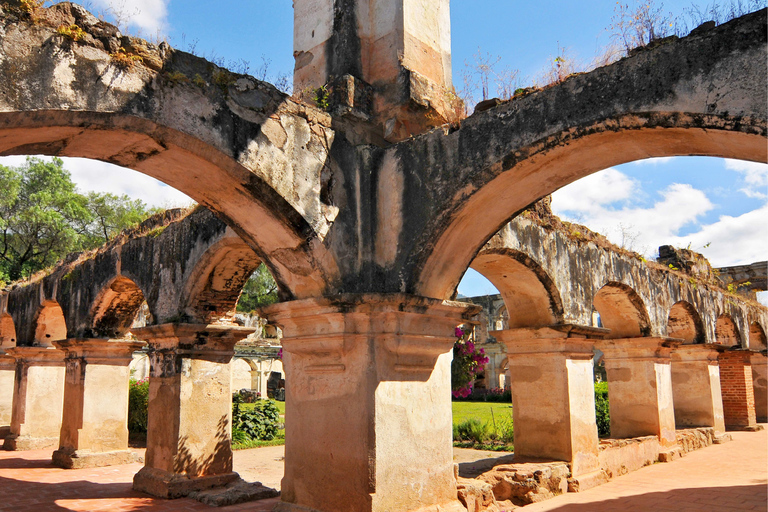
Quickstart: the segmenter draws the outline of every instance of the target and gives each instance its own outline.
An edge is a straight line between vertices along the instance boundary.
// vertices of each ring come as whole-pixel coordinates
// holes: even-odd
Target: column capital
[[[18,361],[26,363],[33,363],[37,366],[61,366],[64,361],[65,353],[62,351],[53,347],[26,346],[22,347],[17,346],[6,350],[6,355],[12,357]]]
[[[65,353],[66,360],[77,359],[82,359],[89,363],[94,364],[128,365],[131,361],[133,352],[141,349],[146,345],[144,342],[124,340],[94,339],[73,338],[73,339],[62,340],[53,342],[54,346]]]
[[[210,354],[233,355],[235,343],[244,339],[257,329],[249,327],[209,324],[201,324],[169,323],[132,329],[131,333],[139,339],[146,341],[150,351],[171,350],[184,355]]]
[[[305,373],[343,374],[348,368],[348,356],[372,339],[376,345],[378,368],[383,379],[387,375],[394,379],[410,376],[420,378],[432,372],[437,357],[451,350],[456,339],[454,329],[482,310],[479,305],[400,294],[346,294],[337,297],[308,299],[275,304],[262,309],[262,314],[282,328],[284,335],[282,342],[284,353],[305,357],[307,364],[302,366]]]
[[[700,362],[707,361],[712,365],[717,365],[718,353],[714,344],[682,344],[673,348],[671,355],[673,361],[678,362]]]
[[[613,359],[633,359],[640,360],[644,359],[655,360],[669,360],[673,349],[674,349],[682,344],[682,340],[673,338],[659,337],[640,337],[636,338],[622,338],[602,340],[596,343],[596,348],[603,352],[606,357],[606,361]]]
[[[494,336],[507,347],[507,353],[511,358],[518,355],[533,356],[539,355],[543,356],[555,353],[567,354],[568,357],[591,358],[596,341],[601,339],[611,331],[607,329],[571,324],[556,324],[551,326],[541,327],[508,329],[501,331],[493,331]]]

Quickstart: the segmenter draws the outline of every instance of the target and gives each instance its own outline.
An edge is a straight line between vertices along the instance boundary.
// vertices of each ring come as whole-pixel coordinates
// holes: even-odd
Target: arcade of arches
[[[281,302],[260,312],[282,330],[286,387],[286,449],[280,512],[457,512],[467,510],[466,485],[454,476],[451,442],[450,366],[454,327],[474,321],[480,306],[449,300],[469,265],[486,274],[501,292],[506,312],[492,334],[502,347],[494,371],[504,370],[513,395],[516,455],[563,461],[569,468],[560,485],[576,491],[603,482],[612,472],[598,443],[592,389],[594,350],[602,352],[610,390],[612,438],[653,437],[654,460],[669,460],[682,452],[677,428],[703,428],[720,440],[726,428],[754,428],[764,405],[766,308],[731,296],[716,286],[648,265],[629,255],[546,228],[518,213],[561,186],[611,165],[655,156],[704,155],[768,162],[765,10],[687,36],[456,121],[451,103],[449,0],[387,0],[367,17],[371,0],[295,1],[297,81],[331,85],[334,92],[327,112],[291,99],[269,85],[168,47],[125,36],[76,5],[64,3],[37,11],[33,20],[16,0],[0,2],[0,153],[75,156],[105,160],[151,175],[189,195],[202,206],[191,212],[169,212],[91,253],[83,254],[0,294],[0,423],[6,424],[6,449],[56,448],[52,460],[65,468],[130,461],[124,408],[132,353],[146,343],[150,386],[148,452],[133,488],[168,499],[233,482],[230,430],[231,367],[236,343],[253,331],[230,314],[247,277],[263,262],[277,280]],[[59,25],[77,25],[85,35],[75,42],[55,30]],[[111,55],[121,51],[137,57],[133,66],[119,65]],[[147,326],[134,328],[131,321],[146,301]]]

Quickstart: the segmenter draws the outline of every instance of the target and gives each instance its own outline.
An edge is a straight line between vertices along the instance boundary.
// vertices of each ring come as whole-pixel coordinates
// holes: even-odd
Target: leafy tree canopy
[[[121,230],[140,222],[156,211],[147,207],[142,201],[123,196],[91,192],[85,195],[78,191],[61,159],[54,158],[51,162],[29,156],[24,164],[17,167],[7,167],[0,165],[0,281],[11,281],[28,276],[55,263],[71,252],[92,249],[104,243],[118,234]]]
[[[240,296],[236,310],[239,312],[250,312],[260,307],[278,302],[277,285],[267,267],[262,263],[247,281]]]

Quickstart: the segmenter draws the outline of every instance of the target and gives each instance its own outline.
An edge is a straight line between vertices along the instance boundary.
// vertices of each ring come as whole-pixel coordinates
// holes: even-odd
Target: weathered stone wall
[[[579,233],[567,233],[553,227],[545,228],[538,222],[521,215],[505,226],[483,247],[478,256],[494,255],[514,261],[514,253],[523,253],[547,274],[559,296],[554,298],[564,308],[555,322],[572,323],[588,326],[593,325],[593,308],[596,296],[605,285],[616,283],[631,288],[642,300],[641,306],[647,314],[651,336],[666,336],[671,307],[679,302],[684,301],[692,305],[702,320],[705,334],[703,342],[716,343],[715,329],[718,317],[729,315],[737,327],[741,344],[746,347],[752,322],[768,327],[768,309],[754,302],[748,302],[723,290],[686,277],[660,265],[650,264],[624,251],[588,240]],[[496,282],[496,286],[504,294],[504,283]]]
[[[20,283],[7,292],[7,306],[16,326],[19,346],[33,344],[39,311],[44,303],[53,301],[62,307],[67,337],[116,337],[128,330],[142,302],[146,299],[153,324],[173,321],[213,321],[232,311],[246,280],[261,262],[236,234],[207,209],[198,208],[186,217],[183,212],[166,213],[162,219],[151,219],[129,235],[120,237],[97,251],[74,256],[49,272],[38,275],[29,283]]]

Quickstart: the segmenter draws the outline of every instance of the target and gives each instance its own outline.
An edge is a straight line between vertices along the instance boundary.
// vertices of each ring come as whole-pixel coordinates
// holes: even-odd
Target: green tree
[[[31,274],[54,264],[71,252],[91,249],[104,243],[115,236],[122,230],[140,222],[156,211],[149,209],[141,200],[133,200],[128,197],[92,192],[86,195],[79,193],[61,159],[55,158],[50,161],[29,157],[24,164],[18,167],[0,166],[0,281],[13,281]]]
[[[122,231],[138,224],[151,215],[160,211],[156,208],[150,210],[142,200],[132,199],[126,195],[119,196],[109,193],[88,192],[87,197],[87,207],[92,217],[91,221],[85,228],[83,244],[87,246],[94,247],[108,242]]]
[[[246,283],[239,298],[236,310],[242,312],[250,312],[260,307],[278,302],[277,285],[267,267],[262,263],[250,277]]]
[[[51,265],[71,251],[78,248],[81,238],[76,228],[87,223],[91,217],[87,207],[87,199],[77,192],[68,172],[63,167],[63,161],[55,158],[50,163],[37,158],[28,158],[24,165],[14,168],[0,166],[0,240],[0,263],[5,274],[12,280],[19,278]]]

